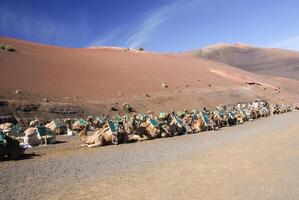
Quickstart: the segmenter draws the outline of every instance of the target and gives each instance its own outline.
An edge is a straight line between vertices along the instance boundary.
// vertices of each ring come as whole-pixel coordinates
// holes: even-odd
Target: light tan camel
[[[2,124],[0,124],[0,131],[7,133],[10,133],[13,127],[13,123],[7,123],[9,122]]]
[[[93,147],[97,147],[106,145],[117,144],[122,139],[124,138],[118,138],[118,135],[112,133],[109,129],[108,127],[102,128],[97,130],[93,135],[89,136],[88,135],[86,126],[79,134],[80,139],[84,144],[81,146],[86,146],[91,148]],[[120,137],[121,135],[121,134],[119,135]],[[115,142],[116,140],[116,143]]]
[[[62,134],[66,134],[67,132],[67,124],[60,120],[56,122],[60,124],[58,125],[56,124],[54,120],[49,123],[44,126],[48,128],[57,134],[59,135]]]
[[[247,119],[246,114],[241,110],[237,112],[237,123],[239,124],[243,124]]]
[[[49,129],[45,127],[43,127],[46,132],[42,134],[39,132],[38,128],[34,127],[30,127],[24,131],[25,135],[23,141],[24,139],[24,144],[29,144],[32,146],[37,146],[44,143],[45,144],[52,144],[56,142],[56,136],[55,132],[54,132]]]
[[[143,140],[149,140],[161,137],[161,133],[160,129],[157,128],[150,125],[151,124],[147,122],[149,121],[146,121],[141,123],[139,129],[142,130],[142,129],[144,130],[142,134],[143,138]]]
[[[193,132],[196,133],[204,130],[204,123],[201,117],[199,115],[198,119],[194,120],[192,120],[191,127]]]

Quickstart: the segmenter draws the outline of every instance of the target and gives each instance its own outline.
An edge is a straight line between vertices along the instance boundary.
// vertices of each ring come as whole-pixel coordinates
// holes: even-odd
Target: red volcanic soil
[[[243,44],[217,44],[211,46],[190,52],[188,52],[197,56],[218,62],[224,63],[233,66],[252,72],[277,76],[281,76],[285,77],[299,80],[299,52],[281,49],[267,48],[260,48]]]
[[[79,105],[90,109],[87,113],[105,112],[111,105],[118,106],[125,102],[130,103],[137,111],[156,110],[166,110],[215,106],[217,104],[251,100],[257,98],[264,98],[277,102],[297,102],[299,92],[299,81],[258,75],[228,65],[189,55],[162,54],[119,48],[64,48],[44,45],[6,38],[0,38],[0,44],[11,45],[16,48],[16,52],[11,52],[0,50],[0,96],[2,100],[8,100],[14,102],[39,102],[42,107],[51,107],[53,103],[63,103],[67,105]],[[160,87],[162,82],[168,83],[169,88]],[[15,89],[20,89],[23,94],[14,94]],[[44,98],[48,98],[51,102],[41,103]]]

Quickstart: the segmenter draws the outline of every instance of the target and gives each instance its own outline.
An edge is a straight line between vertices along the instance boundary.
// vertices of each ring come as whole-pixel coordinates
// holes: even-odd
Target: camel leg
[[[96,144],[88,145],[87,146],[87,147],[92,148],[102,146],[102,143],[94,143]]]

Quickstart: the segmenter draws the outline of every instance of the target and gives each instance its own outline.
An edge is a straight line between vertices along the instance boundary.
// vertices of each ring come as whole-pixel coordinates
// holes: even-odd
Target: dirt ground
[[[30,153],[35,152],[35,155],[29,153],[23,160],[15,161],[1,161],[0,166],[0,199],[231,199],[297,199],[299,195],[299,134],[299,111],[257,120],[233,127],[225,128],[215,132],[204,132],[197,134],[160,139],[132,144],[128,144],[90,149],[79,147],[79,143],[77,136],[71,137],[62,136],[57,139],[62,142],[58,144],[34,148]]]

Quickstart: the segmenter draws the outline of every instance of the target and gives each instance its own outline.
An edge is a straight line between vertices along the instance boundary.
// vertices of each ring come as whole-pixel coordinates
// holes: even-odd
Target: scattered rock
[[[261,86],[261,84],[256,82],[245,82],[245,84],[250,85],[256,85]]]
[[[190,88],[191,86],[187,83],[185,83],[185,88]]]
[[[5,48],[6,52],[7,51],[13,52],[17,50],[13,47],[8,45],[7,45]]]
[[[207,86],[212,87],[212,85],[210,84]]]
[[[21,90],[18,89],[14,92],[17,94],[21,94],[22,93]]]
[[[111,108],[110,106],[110,111],[118,111],[118,109],[113,106]]]
[[[161,83],[162,88],[168,88],[168,84],[164,82]]]
[[[119,91],[117,94],[119,95],[117,96],[121,96],[119,97],[123,96],[123,92]]]
[[[150,95],[148,94],[146,94],[146,97],[150,97]]]

